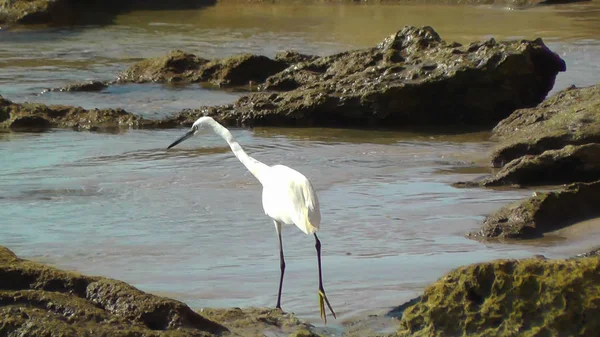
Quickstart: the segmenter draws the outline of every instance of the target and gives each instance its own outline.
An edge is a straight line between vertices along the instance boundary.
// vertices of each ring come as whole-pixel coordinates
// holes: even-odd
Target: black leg
[[[320,241],[314,232],[315,242],[315,247],[317,251],[318,264],[319,284],[319,300],[320,304],[321,316],[326,324],[326,315],[323,300],[327,305],[334,318],[337,318],[335,313],[330,304],[328,300],[324,290],[322,278],[321,257],[321,245]]]
[[[280,278],[278,294],[276,309],[281,309],[281,298],[283,281],[284,277],[285,267],[285,262],[282,244],[281,231],[281,225],[277,223],[275,223],[276,228],[278,236],[279,247],[280,255]]]

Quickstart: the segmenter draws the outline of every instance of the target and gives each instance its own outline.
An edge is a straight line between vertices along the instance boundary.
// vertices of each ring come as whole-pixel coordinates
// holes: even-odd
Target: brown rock
[[[512,238],[527,239],[541,237],[545,233],[557,230],[586,219],[600,216],[600,181],[589,183],[577,183],[569,185],[561,190],[547,193],[537,192],[530,198],[507,205],[496,212],[486,217],[481,230],[469,233],[468,237],[476,239],[495,238]]]

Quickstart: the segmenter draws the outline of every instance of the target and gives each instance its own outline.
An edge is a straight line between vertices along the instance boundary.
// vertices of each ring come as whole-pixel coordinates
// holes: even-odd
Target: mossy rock
[[[596,319],[600,310],[600,256],[578,259],[562,260],[527,259],[523,260],[500,260],[466,266],[454,270],[427,288],[418,303],[404,311],[397,336],[406,337],[416,337],[423,336],[431,337],[462,336],[467,337],[499,336],[547,337],[560,336],[596,336],[600,330],[600,320]]]
[[[525,239],[538,238],[549,232],[563,228],[583,220],[600,216],[600,181],[589,183],[574,183],[560,190],[551,192],[537,192],[531,197],[505,206],[496,212],[486,217],[481,230],[466,234],[469,238],[478,239],[503,238],[513,238]]]

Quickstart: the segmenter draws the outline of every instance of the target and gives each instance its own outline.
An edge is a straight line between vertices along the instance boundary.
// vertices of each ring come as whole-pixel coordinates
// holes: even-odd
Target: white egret
[[[323,287],[321,265],[321,243],[316,233],[319,228],[321,217],[318,198],[309,180],[302,173],[283,165],[269,166],[249,156],[241,147],[232,135],[230,131],[210,117],[201,117],[193,123],[189,131],[170,145],[168,149],[205,130],[210,129],[223,138],[229,145],[234,154],[239,160],[258,180],[263,185],[262,201],[265,214],[273,220],[278,237],[280,257],[280,280],[276,308],[281,309],[281,297],[285,266],[285,262],[281,234],[282,225],[295,225],[302,231],[308,235],[313,234],[315,239],[315,246],[317,253],[319,286],[318,291],[319,303],[321,316],[325,323],[327,322],[325,307],[325,302],[335,319],[336,315],[328,300]]]

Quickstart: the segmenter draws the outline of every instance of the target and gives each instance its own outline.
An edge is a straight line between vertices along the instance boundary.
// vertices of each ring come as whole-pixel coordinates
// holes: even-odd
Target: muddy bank
[[[133,10],[170,10],[195,9],[217,4],[217,0],[177,0],[171,1],[149,0],[126,0],[120,1],[114,0],[88,1],[84,2],[73,0],[0,0],[0,25],[17,23],[22,24],[50,24],[57,25],[80,24],[110,24],[117,14]],[[437,4],[476,5],[497,5],[523,9],[538,5],[548,5],[577,2],[583,0],[449,0],[417,0],[416,3]],[[375,4],[412,4],[416,1],[408,0],[367,0],[360,3]],[[341,3],[337,0],[314,0],[307,3],[311,5],[331,3]],[[269,2],[270,6],[274,4],[299,3],[295,0],[278,0]],[[250,5],[265,4],[262,0],[243,1]],[[343,0],[342,4],[354,4],[356,0]],[[236,2],[236,0],[222,0],[219,2]],[[306,4],[306,0],[301,3]]]
[[[500,42],[491,39],[464,45],[445,41],[430,27],[415,27],[407,26],[372,48],[345,52],[323,57],[299,54],[291,51],[280,54],[274,59],[256,55],[240,55],[218,60],[209,60],[181,51],[174,51],[163,57],[141,61],[120,74],[116,80],[106,84],[155,82],[208,83],[218,86],[242,86],[259,92],[247,94],[231,104],[186,110],[167,119],[168,124],[188,125],[202,115],[209,115],[227,125],[244,126],[295,126],[395,128],[414,126],[465,126],[490,127],[519,108],[534,106],[542,101],[553,86],[557,73],[565,70],[565,63],[560,57],[548,49],[541,40]]]
[[[90,1],[64,0],[0,0],[0,25],[9,24],[49,24],[58,25],[81,24],[110,24],[117,14],[137,9],[150,10],[193,9],[216,4],[216,0],[175,0],[171,1],[149,0],[112,0]]]
[[[587,257],[578,259],[562,260],[530,259],[520,260],[500,260],[461,267],[449,273],[427,288],[416,304],[404,310],[397,336],[434,336],[595,336],[600,328],[600,321],[589,318],[596,316],[600,299],[600,257]]]
[[[5,336],[122,336],[126,337],[173,336],[196,336],[200,337],[223,336],[263,336],[267,334],[313,337],[318,336],[311,331],[314,327],[301,321],[291,314],[272,309],[255,308],[243,309],[204,309],[196,312],[181,302],[143,292],[123,282],[102,277],[86,276],[73,272],[63,271],[38,263],[18,258],[7,248],[0,246],[0,335]]]

